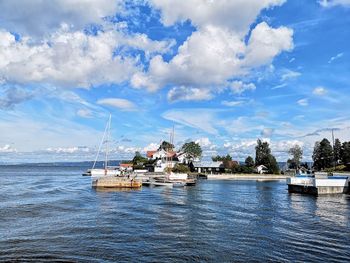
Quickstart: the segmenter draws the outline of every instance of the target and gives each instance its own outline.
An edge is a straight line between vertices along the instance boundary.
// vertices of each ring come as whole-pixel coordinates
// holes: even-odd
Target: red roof
[[[167,157],[173,157],[177,154],[176,153],[175,151],[170,151],[168,152],[167,153]]]
[[[147,151],[146,155],[148,158],[152,158],[154,156],[152,155],[158,151],[156,150],[152,151]]]
[[[129,168],[127,167],[131,167],[134,165],[131,163],[122,163],[121,162],[120,167]]]

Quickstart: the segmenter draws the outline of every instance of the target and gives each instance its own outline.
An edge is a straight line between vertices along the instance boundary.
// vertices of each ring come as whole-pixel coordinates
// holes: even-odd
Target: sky
[[[93,160],[110,113],[112,118],[111,158],[124,159],[132,157],[136,151],[154,150],[162,140],[168,140],[173,126],[175,131],[175,145],[179,149],[183,143],[193,140],[202,146],[204,159],[219,154],[230,154],[236,160],[243,160],[249,155],[254,156],[257,138],[268,141],[278,161],[287,161],[289,148],[298,143],[304,150],[303,161],[311,161],[314,143],[325,138],[332,140],[332,128],[335,137],[343,141],[350,141],[350,0],[185,0],[142,0],[132,1],[110,0],[0,0],[0,163],[68,161]]]

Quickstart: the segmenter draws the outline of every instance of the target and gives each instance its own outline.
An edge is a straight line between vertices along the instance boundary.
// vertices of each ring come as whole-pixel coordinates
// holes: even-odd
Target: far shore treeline
[[[311,168],[307,162],[302,162],[303,156],[303,149],[297,144],[287,150],[291,158],[286,161],[286,169],[300,169],[329,172],[338,171],[350,171],[350,142],[345,142],[341,143],[339,139],[335,139],[333,147],[326,137],[320,141],[316,141],[313,151],[313,164]],[[275,174],[280,174],[281,170],[274,156],[271,151],[269,143],[258,139],[255,149],[255,159],[251,156],[247,156],[244,163],[236,162],[229,154],[221,156],[219,155],[211,157],[213,162],[221,161],[224,167],[225,173],[256,173],[259,166],[263,166],[266,173]],[[185,155],[185,160],[181,163],[177,163],[172,170],[175,172],[189,172],[193,171],[193,162],[200,159],[202,155],[202,150],[199,144],[194,142],[187,142],[178,151]],[[158,160],[143,157],[140,152],[136,152],[133,159],[125,162],[132,162],[134,169],[140,169],[144,168],[148,165],[152,165]],[[174,151],[174,145],[164,140],[159,147],[158,150],[162,149],[166,151]]]

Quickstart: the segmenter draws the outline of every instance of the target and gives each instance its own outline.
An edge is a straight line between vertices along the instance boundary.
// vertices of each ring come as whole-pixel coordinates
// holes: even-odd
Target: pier
[[[288,191],[291,193],[297,193],[317,195],[330,194],[340,194],[349,193],[349,175],[337,175],[333,176],[323,175],[315,175],[315,177],[305,176],[301,176],[291,177],[287,179]]]

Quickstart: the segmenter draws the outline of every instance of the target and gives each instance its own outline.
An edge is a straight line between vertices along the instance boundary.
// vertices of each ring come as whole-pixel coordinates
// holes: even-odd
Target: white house
[[[263,165],[260,165],[255,168],[257,173],[262,174],[267,173],[268,172],[268,168],[267,167]]]
[[[148,159],[157,159],[157,160],[154,165],[154,172],[163,172],[166,167],[170,167],[172,168],[179,162],[177,158],[176,157],[176,152],[174,151],[168,151],[168,152],[163,149],[158,150],[152,151],[147,151],[147,155],[146,155]]]

